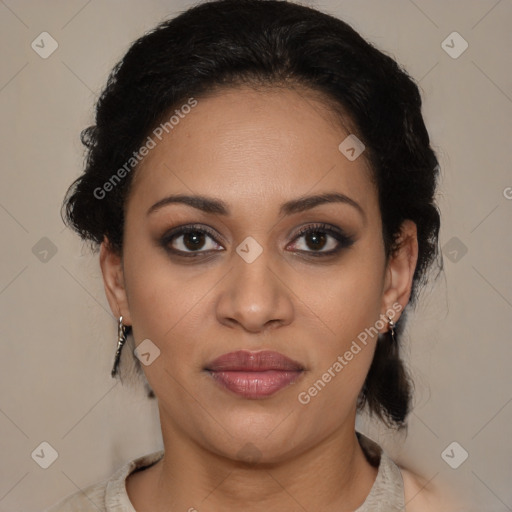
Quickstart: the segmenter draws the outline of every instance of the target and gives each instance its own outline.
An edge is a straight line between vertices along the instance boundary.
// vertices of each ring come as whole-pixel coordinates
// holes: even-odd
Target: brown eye
[[[165,249],[174,254],[186,256],[193,256],[197,255],[213,251],[224,250],[217,242],[213,234],[205,228],[199,228],[192,226],[186,226],[172,230],[163,237],[160,243]]]
[[[324,233],[316,231],[312,231],[307,234],[304,237],[306,241],[306,245],[313,250],[322,249],[325,245],[329,235],[327,235]]]
[[[183,238],[182,244],[189,250],[193,251],[202,248],[205,242],[205,233],[199,232],[191,232],[181,235]]]
[[[318,225],[308,226],[302,229],[295,238],[294,247],[297,251],[308,253],[314,256],[332,255],[338,252],[343,248],[348,247],[354,243],[354,239],[346,235],[342,231],[324,224]],[[296,241],[302,239],[305,241],[299,245]]]

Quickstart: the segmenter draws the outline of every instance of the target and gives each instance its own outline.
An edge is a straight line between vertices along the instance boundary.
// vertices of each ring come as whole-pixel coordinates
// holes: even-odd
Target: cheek
[[[298,389],[296,398],[303,430],[311,437],[312,441],[319,436],[327,435],[356,413],[357,400],[368,371],[374,351],[374,344],[363,347],[361,344],[358,353],[352,354],[352,360],[347,360],[344,351],[340,355],[342,359],[334,358],[320,371]]]
[[[125,235],[125,256],[124,260],[125,280],[129,306],[136,342],[145,338],[153,339],[157,342],[174,330],[180,321],[200,298],[202,291],[197,282],[193,286],[189,281],[190,271],[181,271],[177,266],[172,264],[164,250],[160,248],[152,238],[148,230],[137,221],[133,213],[127,220],[127,227]]]
[[[133,261],[133,271],[129,280],[129,304],[136,340],[146,338],[154,339],[156,343],[167,342],[179,332],[183,330],[183,326],[197,320],[199,305],[206,292],[211,286],[210,280],[205,273],[201,278],[195,279],[189,274],[171,269],[170,265],[160,264],[154,259],[149,258],[141,262]]]
[[[183,268],[172,264],[164,253],[148,243],[145,247],[139,246],[135,252],[126,251],[125,272],[134,339],[136,346],[148,338],[160,350],[158,358],[150,365],[143,368],[154,391],[160,394],[179,392],[179,386],[172,390],[168,387],[170,377],[176,377],[182,383],[187,377],[201,372],[205,357],[203,352],[215,318],[215,313],[211,304],[211,295],[221,275],[200,265]],[[167,383],[166,389],[161,390],[162,383]],[[129,248],[128,240],[125,247]]]
[[[354,409],[360,392],[372,361],[380,327],[382,323],[380,319],[380,298],[375,281],[371,280],[367,283],[346,278],[337,287],[333,286],[331,293],[325,299],[325,323],[329,325],[329,335],[315,346],[315,362],[308,377],[297,392],[297,400],[304,408],[304,412],[310,420],[319,417],[323,418],[322,428],[327,431],[344,420]]]
[[[181,404],[185,407],[187,394],[183,392],[182,386],[187,376],[195,372],[199,359],[193,337],[197,327],[201,322],[199,305],[208,289],[209,280],[204,277],[191,281],[184,272],[171,271],[171,266],[162,261],[153,252],[153,256],[127,258],[125,269],[127,278],[127,285],[135,345],[139,346],[144,340],[149,339],[157,348],[152,348],[158,355],[150,364],[142,366],[149,384],[158,397],[168,403]]]
[[[315,345],[315,363],[306,383],[299,389],[304,395],[298,397],[300,403],[313,409],[323,410],[327,417],[337,417],[346,413],[356,400],[371,365],[379,330],[384,326],[381,317],[381,305],[385,258],[383,251],[374,245],[371,249],[362,242],[357,251],[353,251],[335,271],[331,271],[328,279],[322,279],[324,284],[321,290],[308,289],[308,300],[314,298],[314,310],[319,312],[317,325],[328,335]]]
[[[331,270],[329,275],[324,277],[322,288],[314,292],[310,289],[310,297],[315,296],[317,302],[315,307],[324,323],[329,327],[330,337],[334,340],[339,340],[336,344],[341,348],[360,333],[374,324],[380,318],[383,288],[385,257],[378,247],[371,247],[362,240],[358,248],[347,255],[338,268]]]

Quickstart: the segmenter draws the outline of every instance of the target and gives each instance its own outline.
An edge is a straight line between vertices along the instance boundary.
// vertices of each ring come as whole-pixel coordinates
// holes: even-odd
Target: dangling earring
[[[122,321],[123,317],[120,315],[118,326],[118,340],[117,347],[115,355],[114,364],[111,372],[111,376],[114,377],[116,375],[122,349],[127,339],[126,330],[127,332],[127,326],[123,325]]]
[[[389,328],[389,332],[391,333],[391,336],[393,343],[396,343],[395,334],[395,325],[396,325],[389,316],[387,316]]]

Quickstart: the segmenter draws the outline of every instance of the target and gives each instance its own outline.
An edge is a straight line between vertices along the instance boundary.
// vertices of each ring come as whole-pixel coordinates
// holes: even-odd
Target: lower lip
[[[285,371],[270,370],[266,371],[211,371],[210,373],[215,381],[224,387],[238,395],[250,399],[264,398],[270,396],[294,382],[302,375],[303,371]]]

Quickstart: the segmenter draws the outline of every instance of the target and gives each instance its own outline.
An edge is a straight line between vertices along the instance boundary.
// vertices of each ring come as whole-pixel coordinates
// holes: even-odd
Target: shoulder
[[[404,484],[404,492],[406,507],[408,512],[429,512],[439,510],[438,508],[434,508],[437,493],[433,490],[431,485],[426,480],[409,470],[401,468],[401,471]]]
[[[434,485],[432,481],[422,477],[411,471],[403,468],[400,468],[404,484],[404,493],[406,508],[406,512],[454,512],[459,509],[455,507],[455,503],[452,496],[448,493],[446,489],[438,485]]]
[[[106,511],[105,504],[105,497],[107,482],[103,482],[91,485],[82,490],[76,492],[62,499],[58,502],[45,510],[44,512],[102,512]]]
[[[130,502],[126,490],[126,480],[129,475],[136,470],[148,467],[154,464],[162,458],[164,454],[163,449],[149,454],[144,455],[125,463],[108,479],[91,485],[66,497],[43,512],[109,512],[114,509],[130,510]]]

